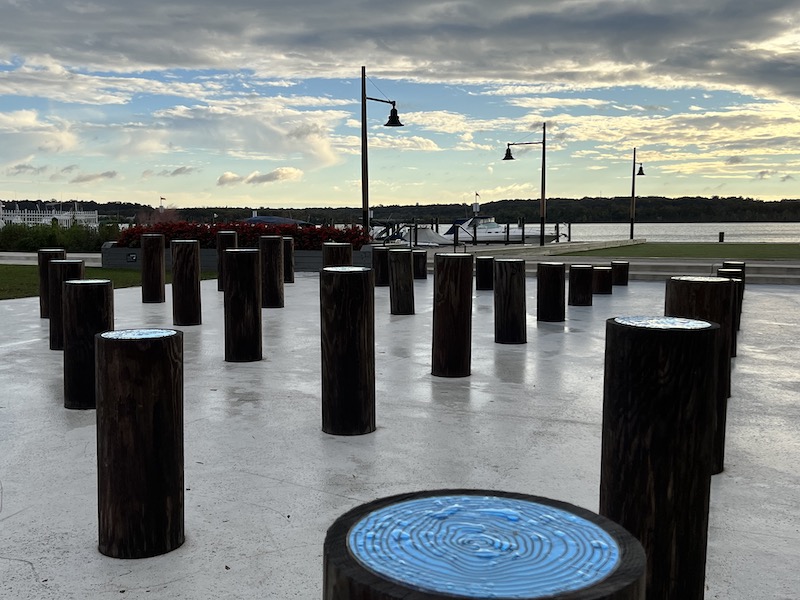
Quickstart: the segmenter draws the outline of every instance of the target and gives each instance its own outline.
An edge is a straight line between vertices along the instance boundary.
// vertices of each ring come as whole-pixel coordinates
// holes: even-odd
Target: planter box
[[[102,268],[125,268],[141,270],[140,253],[141,248],[127,248],[112,246],[101,248]],[[295,250],[295,272],[315,272],[320,270],[322,265],[322,251]],[[217,266],[217,249],[200,249],[201,272],[216,272]],[[372,267],[372,255],[371,248],[353,252],[353,261],[355,266]],[[167,271],[171,271],[171,254],[168,247],[165,253],[165,262]]]

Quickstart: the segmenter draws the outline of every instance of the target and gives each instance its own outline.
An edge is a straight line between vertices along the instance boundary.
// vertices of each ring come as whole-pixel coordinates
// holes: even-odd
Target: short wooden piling
[[[434,258],[433,326],[432,355],[432,375],[443,377],[464,377],[470,375],[471,369],[472,298],[473,256],[469,253],[437,253]]]
[[[716,391],[717,395],[712,474],[723,472],[724,464],[727,400],[730,395],[731,383],[731,339],[733,312],[733,282],[729,279],[717,277],[685,277],[672,277],[666,281],[665,315],[703,320],[719,324],[718,343],[714,350],[715,363],[706,375],[717,380]]]
[[[427,279],[428,274],[427,263],[428,260],[427,251],[422,249],[416,249],[412,251],[413,261],[413,269],[414,279]]]
[[[352,266],[353,260],[353,249],[351,243],[339,242],[326,242],[322,244],[322,255],[323,267],[336,266]]]
[[[218,291],[223,291],[224,275],[224,260],[225,251],[230,248],[236,248],[238,245],[238,233],[235,231],[218,231],[216,237],[217,263],[217,287]]]
[[[558,262],[542,262],[537,264],[537,321],[548,322],[565,322],[565,264]]]
[[[141,239],[141,294],[143,303],[165,303],[165,236],[161,234],[142,234]]]
[[[284,258],[283,253],[284,245],[282,236],[260,236],[259,243],[261,270],[261,299],[263,308],[284,308]]]
[[[394,315],[409,315],[414,314],[415,310],[413,264],[412,250],[408,249],[391,249],[388,254],[388,265],[390,285],[390,313]]]
[[[54,259],[49,261],[48,276],[49,316],[49,346],[51,350],[64,350],[63,298],[63,285],[66,280],[83,279],[85,270],[83,260],[71,259]]]
[[[389,248],[385,246],[374,246],[372,250],[372,267],[374,278],[374,283],[375,287],[388,287],[390,283],[389,280],[389,271],[388,258]]]
[[[44,248],[38,250],[37,256],[38,266],[38,286],[39,296],[40,318],[49,318],[49,264],[51,260],[62,260],[66,258],[66,251],[62,248]]]
[[[733,315],[731,333],[731,357],[737,357],[738,333],[741,314],[741,290],[743,286],[742,273],[741,269],[735,268],[718,268],[716,273],[717,277],[729,278],[734,284],[733,301]]]
[[[64,407],[70,409],[96,409],[95,368],[95,338],[96,334],[114,330],[113,285],[110,279],[81,279],[65,281],[63,289],[64,356],[63,374],[64,378]]]
[[[612,285],[619,286],[627,286],[629,281],[629,261],[611,260]]]
[[[294,283],[295,279],[294,268],[295,267],[294,262],[295,259],[294,254],[294,238],[290,236],[283,236],[284,267],[284,283]]]
[[[173,324],[177,326],[193,326],[202,324],[201,287],[200,246],[198,240],[171,240],[172,272],[172,284]]]
[[[159,329],[135,329],[106,332],[96,336],[97,394],[97,437],[99,549],[102,554],[116,558],[144,558],[166,553],[179,547],[184,541],[183,364],[183,334],[179,331]]]
[[[699,320],[658,316],[652,317],[618,317],[607,320],[606,337],[600,495],[600,513],[624,527],[642,542],[647,555],[647,598],[693,600],[702,600],[704,596],[708,521],[715,412],[715,398],[714,358],[718,325]]]
[[[475,290],[493,290],[494,266],[493,268],[494,258],[491,256],[477,256],[475,259]]]
[[[493,263],[494,275],[493,287],[494,291],[494,320],[495,342],[506,344],[521,344],[527,342],[526,278],[526,268],[524,259],[495,259]]]
[[[260,252],[255,248],[230,248],[225,251],[223,259],[224,287],[224,339],[225,343],[224,360],[228,362],[249,362],[262,360],[262,330],[261,309]]]
[[[322,431],[335,435],[358,435],[371,433],[376,429],[375,406],[374,282],[372,270],[367,268],[340,266],[323,268],[320,273],[321,340],[322,392]]]
[[[569,279],[568,304],[576,306],[591,306],[593,294],[593,266],[590,264],[574,264],[569,266]]]
[[[612,266],[593,266],[593,294],[604,295],[609,295],[613,293]]]

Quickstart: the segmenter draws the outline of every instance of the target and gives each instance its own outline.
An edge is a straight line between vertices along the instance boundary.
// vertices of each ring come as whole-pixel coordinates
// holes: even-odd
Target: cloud
[[[780,178],[780,182],[794,181],[795,179],[792,175],[788,174],[784,175]]]
[[[106,171],[99,173],[89,173],[80,175],[70,180],[70,183],[80,184],[81,183],[88,183],[102,180],[111,179],[115,179],[117,176],[117,171]]]
[[[732,156],[725,160],[725,164],[728,165],[734,165],[743,164],[747,161],[744,157],[740,156]]]
[[[18,164],[6,170],[6,174],[10,176],[31,175],[38,175],[43,173],[47,170],[46,166],[39,167],[35,167],[30,164]]]
[[[262,173],[255,171],[246,176],[241,176],[232,172],[226,172],[219,176],[217,180],[217,186],[223,186],[241,183],[250,184],[261,184],[278,182],[283,181],[296,181],[301,179],[303,175],[303,171],[293,167],[279,167],[267,173]]]
[[[166,169],[161,171],[157,173],[157,176],[164,177],[174,177],[190,175],[197,171],[194,167],[182,166],[171,170]],[[148,175],[152,176],[152,172]]]

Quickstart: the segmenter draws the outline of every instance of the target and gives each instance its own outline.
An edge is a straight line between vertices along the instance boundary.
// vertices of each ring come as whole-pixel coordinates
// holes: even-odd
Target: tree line
[[[318,224],[358,224],[361,219],[361,206],[342,208],[325,207],[294,209],[212,207],[208,208],[175,208],[161,209],[139,204],[123,202],[99,203],[91,201],[74,201],[65,204],[64,211],[74,206],[79,210],[97,210],[103,223],[148,223],[180,220],[207,223],[239,221],[252,216],[254,209],[260,215],[282,216]],[[800,222],[800,199],[789,199],[778,201],[764,201],[740,197],[688,197],[672,198],[645,196],[636,198],[636,222]],[[546,200],[547,223],[603,223],[628,222],[630,218],[630,197],[585,197],[579,199],[553,198]],[[381,222],[439,222],[446,223],[473,215],[472,204],[428,204],[424,205],[381,205],[372,207],[374,221]],[[480,203],[480,214],[494,216],[499,223],[522,221],[530,223],[539,221],[539,199],[510,199]],[[32,201],[4,202],[6,209],[36,210],[42,204]]]

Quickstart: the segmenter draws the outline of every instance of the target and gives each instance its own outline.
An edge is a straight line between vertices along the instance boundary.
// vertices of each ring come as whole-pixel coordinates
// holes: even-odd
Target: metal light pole
[[[542,134],[542,140],[539,142],[525,142],[507,143],[507,149],[503,160],[514,160],[511,151],[511,146],[522,145],[542,145],[541,178],[541,193],[539,210],[540,214],[540,246],[544,246],[545,242],[546,203],[546,121],[542,125],[543,129]]]
[[[635,208],[635,201],[636,197],[635,192],[636,177],[645,175],[643,168],[643,162],[636,162],[636,148],[634,147],[633,151],[632,174],[631,203],[630,201],[630,240],[634,239]],[[639,169],[637,173],[636,166],[639,165]]]
[[[367,115],[367,100],[386,103],[392,105],[389,118],[385,126],[396,127],[403,126],[399,119],[395,101],[376,98],[368,97],[366,93],[366,75],[365,66],[361,66],[361,104],[362,138],[361,150],[362,162],[362,223],[365,233],[369,233],[370,228],[369,205],[368,172]]]

